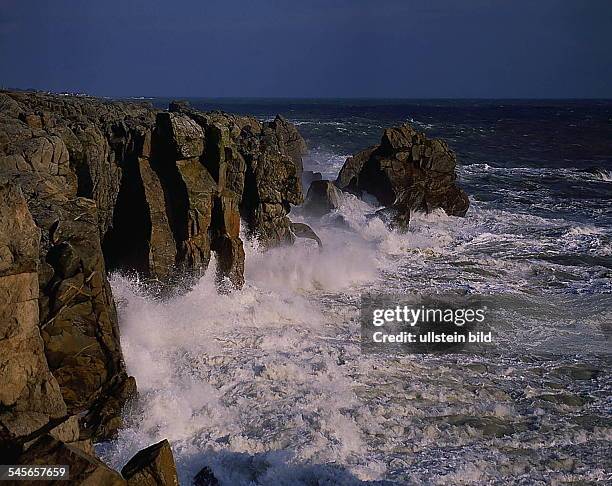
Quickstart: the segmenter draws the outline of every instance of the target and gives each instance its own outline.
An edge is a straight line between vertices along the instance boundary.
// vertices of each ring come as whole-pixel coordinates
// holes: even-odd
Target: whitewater
[[[568,218],[563,211],[580,205],[578,198],[560,202],[541,195],[527,199],[526,182],[558,177],[577,184],[588,181],[606,193],[612,186],[604,177],[574,168],[498,167],[480,161],[459,167],[460,180],[472,195],[467,218],[448,217],[441,211],[414,215],[407,235],[390,231],[381,220],[370,216],[378,207],[346,194],[340,209],[315,221],[294,208],[290,218],[310,224],[324,242],[321,252],[313,241],[299,240],[293,245],[263,252],[254,241],[246,241],[245,287],[228,293],[219,293],[214,278],[214,258],[206,275],[187,293],[163,299],[155,298],[136,277],[114,274],[112,284],[119,311],[122,345],[128,371],[137,381],[140,395],[124,412],[126,424],[115,441],[96,446],[103,460],[119,468],[139,450],[166,437],[171,442],[182,484],[188,485],[199,470],[208,465],[223,485],[492,484],[610,480],[610,449],[612,437],[612,383],[609,378],[612,311],[612,239],[607,217]],[[493,350],[481,355],[365,355],[360,350],[359,307],[362,293],[426,293],[447,291],[487,296],[498,304],[494,322],[499,331]],[[334,175],[346,146],[315,147],[305,168],[328,167],[328,176]],[[496,197],[508,190],[507,200],[518,204],[498,204],[493,196],[483,197],[482,178],[490,182]]]
[[[230,294],[218,294],[211,270],[188,294],[157,302],[134,280],[115,275],[112,286],[119,304],[123,345],[128,371],[136,377],[142,397],[126,413],[128,425],[105,455],[114,465],[122,465],[139,449],[167,437],[172,443],[183,485],[204,466],[209,465],[223,484],[313,484],[356,484],[367,479],[449,484],[466,479],[491,480],[511,472],[519,476],[544,462],[542,476],[562,450],[581,452],[593,467],[582,479],[603,479],[594,450],[606,455],[610,428],[598,426],[598,420],[609,420],[609,382],[571,380],[572,373],[598,373],[603,366],[593,346],[607,339],[598,325],[610,316],[610,298],[597,303],[601,310],[581,325],[592,327],[587,331],[553,322],[558,316],[534,305],[537,297],[520,293],[527,267],[498,259],[480,264],[471,281],[456,281],[449,273],[449,256],[494,241],[496,236],[470,229],[470,217],[465,221],[438,214],[420,217],[409,235],[390,233],[380,220],[366,220],[364,203],[349,196],[340,211],[351,226],[339,230],[333,220],[313,225],[325,243],[323,252],[305,242],[263,253],[253,244],[247,247],[246,287]],[[539,317],[507,306],[522,322],[523,345],[537,347],[557,338],[549,325],[576,338],[566,344],[591,342],[590,356],[578,358],[570,354],[549,360],[514,355],[487,357],[364,356],[360,353],[358,313],[361,291],[403,291],[458,286],[479,287],[480,292],[497,284],[485,275],[494,272],[505,276],[504,289],[520,292],[511,302],[518,307],[529,304],[548,321],[526,322]],[[566,401],[581,400],[584,394],[590,401],[585,420],[594,423],[571,428],[565,424]],[[584,239],[585,229],[573,227],[567,232]],[[503,222],[494,215],[479,214],[483,221]],[[434,266],[439,268],[426,279],[421,276]],[[558,394],[570,384],[571,393]],[[570,472],[558,479],[572,479]]]

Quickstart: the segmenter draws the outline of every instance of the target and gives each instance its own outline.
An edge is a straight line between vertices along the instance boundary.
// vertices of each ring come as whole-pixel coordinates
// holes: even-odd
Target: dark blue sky
[[[145,0],[101,1],[75,0],[0,0],[0,86],[83,92],[107,96],[302,97],[612,97],[612,0]]]

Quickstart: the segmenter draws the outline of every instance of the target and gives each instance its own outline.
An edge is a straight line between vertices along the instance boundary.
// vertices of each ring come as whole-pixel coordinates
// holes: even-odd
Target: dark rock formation
[[[322,180],[322,175],[320,172],[316,172],[309,170],[304,170],[302,173],[302,187],[305,194],[308,190],[312,182],[315,181]]]
[[[181,103],[173,103],[171,112],[154,109],[147,104],[103,101],[92,98],[0,91],[0,398],[0,448],[16,457],[46,433],[72,446],[90,451],[92,442],[111,438],[121,425],[120,413],[125,401],[136,393],[136,383],[126,374],[119,341],[119,325],[106,270],[124,269],[167,284],[186,273],[198,275],[207,269],[212,254],[216,254],[218,278],[239,287],[244,281],[244,252],[240,232],[241,215],[248,223],[248,230],[267,246],[293,240],[287,215],[292,205],[303,201],[300,184],[301,158],[305,146],[295,127],[280,117],[269,123],[221,113],[200,113]]]
[[[360,174],[364,165],[376,150],[379,146],[375,146],[366,149],[351,157],[347,158],[339,173],[335,183],[341,190],[352,193],[357,195],[361,195],[361,191],[359,181]]]
[[[290,157],[298,168],[300,180],[303,169],[302,158],[307,152],[307,146],[305,141],[300,134],[296,127],[278,114],[274,121],[268,124],[268,125],[275,133],[282,151]]]
[[[330,181],[324,180],[312,181],[309,188],[303,208],[308,213],[314,216],[321,216],[328,213],[333,210],[339,208],[342,200],[342,192]]]
[[[91,101],[91,106],[81,100],[64,100],[59,97],[21,93],[0,93],[4,106],[10,107],[0,113],[0,180],[6,184],[20,188],[39,235],[36,268],[38,316],[36,327],[43,340],[46,362],[60,388],[67,414],[81,416],[81,440],[111,437],[120,423],[118,417],[123,401],[113,410],[108,409],[114,390],[130,388],[121,355],[117,317],[106,273],[101,241],[101,237],[110,227],[121,172],[114,162],[121,145],[108,124],[111,117],[125,115],[127,108]],[[94,412],[106,408],[104,416]],[[136,107],[135,114],[141,113],[141,108]],[[27,416],[19,414],[20,420]]]
[[[191,109],[184,102],[171,104],[172,109],[195,120],[204,130],[205,140],[203,163],[225,195],[224,211],[236,206],[247,225],[248,234],[258,238],[266,247],[293,241],[289,226],[291,222],[287,216],[292,205],[300,205],[303,201],[301,183],[302,165],[301,158],[306,150],[306,144],[294,126],[278,115],[274,121],[262,123],[251,117],[241,117],[217,112],[203,113]],[[232,253],[239,250],[230,244],[230,237],[222,246]],[[238,220],[233,217],[227,219],[235,222],[232,226],[237,227]]]
[[[304,223],[291,223],[291,230],[294,236],[297,237],[311,239],[317,242],[319,248],[322,248],[322,241],[310,226]]]
[[[209,467],[204,467],[194,478],[193,482],[193,486],[219,486],[219,481],[214,475],[212,471]]]
[[[166,439],[160,442],[138,452],[122,469],[122,475],[126,479],[129,486],[178,486],[178,481],[175,463],[170,445]]]
[[[395,209],[400,216],[396,223],[406,228],[411,210],[424,211],[428,212],[437,208],[443,208],[448,215],[464,216],[469,206],[467,195],[456,183],[456,158],[445,142],[436,139],[430,140],[422,133],[416,131],[408,124],[384,130],[380,145],[365,150],[347,160],[342,168],[336,181],[336,185],[343,190],[361,195],[364,191],[376,197],[382,205]]]

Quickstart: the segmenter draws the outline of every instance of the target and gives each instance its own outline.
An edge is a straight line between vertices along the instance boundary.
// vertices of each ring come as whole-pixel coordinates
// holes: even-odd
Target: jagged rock
[[[38,225],[49,235],[40,257],[51,269],[51,278],[40,287],[44,297],[40,300],[41,318],[40,327],[45,346],[45,353],[50,367],[59,384],[70,414],[98,408],[97,404],[109,401],[109,392],[127,379],[120,348],[117,316],[106,274],[98,232],[98,220],[95,203],[91,199],[79,198],[64,200],[45,191],[40,192],[26,184],[21,184],[30,197],[30,206]],[[111,437],[120,424],[119,420],[113,428],[97,419],[82,424],[88,435],[96,438]],[[102,434],[98,427],[107,431]]]
[[[322,248],[322,242],[318,236],[311,227],[304,223],[291,223],[291,230],[294,236],[304,238],[312,239],[317,242],[319,248]]]
[[[294,163],[298,168],[300,177],[303,169],[302,158],[307,152],[307,147],[306,143],[295,126],[286,120],[283,116],[277,115],[275,119],[269,125],[275,132],[279,141],[279,144],[284,152],[291,157]]]
[[[241,207],[241,213],[249,226],[250,231],[266,245],[272,245],[280,243],[293,241],[289,226],[290,222],[287,215],[290,211],[291,205],[300,205],[303,201],[299,168],[290,157],[282,153],[267,129],[264,127],[264,135],[255,150],[246,153],[247,169],[245,187]]]
[[[364,192],[375,196],[382,205],[395,209],[402,216],[401,226],[406,226],[411,210],[427,211],[442,207],[448,215],[464,216],[469,206],[467,195],[456,183],[456,158],[445,142],[436,139],[430,140],[422,133],[416,131],[408,124],[384,130],[380,145],[368,149],[348,159],[339,174],[336,184],[339,188],[360,195]]]
[[[173,155],[178,159],[186,159],[201,156],[204,148],[204,133],[201,127],[193,120],[188,116],[172,113],[163,112],[157,114],[157,128],[161,136],[167,139],[173,147],[175,153]]]
[[[321,216],[328,213],[333,210],[339,208],[341,204],[342,196],[341,192],[331,181],[323,180],[318,181],[313,181],[309,188],[303,208],[308,213],[315,216]]]
[[[203,113],[192,109],[184,103],[172,102],[170,110],[189,117],[201,126],[205,135],[205,147],[201,161],[217,184],[219,193],[232,192],[237,200],[240,214],[246,222],[249,235],[256,237],[266,246],[293,241],[289,226],[290,222],[287,216],[292,205],[300,205],[304,200],[301,186],[302,158],[306,150],[306,143],[292,124],[280,116],[271,122],[262,123],[251,117],[241,117],[217,112]],[[232,246],[237,247],[239,242],[233,241]]]
[[[127,481],[127,485],[142,486],[178,486],[178,481],[176,467],[172,451],[168,440],[164,440],[138,452],[122,469],[122,475]]]
[[[173,104],[169,113],[141,103],[112,102],[83,97],[0,91],[0,298],[0,373],[0,448],[16,451],[47,433],[88,451],[92,442],[112,438],[121,424],[121,408],[136,392],[135,381],[126,374],[119,341],[119,325],[106,270],[135,271],[164,283],[185,272],[201,273],[208,265],[212,251],[217,255],[218,281],[229,280],[235,287],[244,283],[244,251],[240,233],[241,214],[247,221],[249,231],[270,245],[294,239],[287,213],[304,198],[300,186],[301,158],[305,145],[294,126],[281,118],[264,124],[253,118],[195,111],[182,104]]]
[[[179,250],[179,260],[185,261],[187,268],[206,268],[210,258],[210,240],[208,231],[211,226],[213,202],[218,186],[204,166],[196,159],[182,160],[176,162],[179,176],[187,192],[186,207],[180,209],[186,210],[186,215],[182,215],[181,222],[183,227],[177,228],[183,235]]]
[[[209,467],[205,467],[200,470],[198,474],[194,477],[193,482],[193,486],[219,486],[219,482],[212,471]]]
[[[102,399],[94,401],[82,418],[85,430],[95,430],[94,439],[102,439],[115,436],[117,431],[123,424],[122,413],[124,405],[137,394],[137,386],[134,377],[121,375],[108,385],[105,391]],[[85,433],[80,439],[86,440],[90,435]]]
[[[128,483],[119,473],[111,469],[93,456],[74,446],[58,440],[49,435],[45,435],[36,441],[24,454],[20,456],[16,464],[29,465],[69,465],[69,480],[66,484],[77,484],[81,486],[124,486]],[[25,480],[17,484],[35,486],[41,483],[40,480],[29,481]]]
[[[217,277],[220,281],[227,277],[234,286],[241,287],[244,283],[244,265],[245,255],[242,241],[239,236],[240,228],[240,217],[238,200],[234,193],[230,191],[225,191],[216,198],[213,210],[214,226],[216,229],[212,234],[212,249],[216,252],[218,260]]]
[[[0,185],[0,274],[0,441],[0,449],[18,448],[17,442],[43,428],[51,421],[59,419],[67,414],[67,408],[61,394],[59,385],[50,371],[45,357],[43,343],[38,327],[39,321],[38,299],[39,293],[38,275],[40,231],[36,226],[20,188],[4,181]]]
[[[347,158],[339,173],[335,183],[341,190],[361,195],[361,191],[359,188],[359,176],[365,163],[367,162],[379,146],[374,146],[366,149],[351,157]]]
[[[164,278],[170,275],[177,260],[177,248],[169,221],[164,194],[163,186],[157,173],[152,169],[150,161],[144,157],[138,160],[138,167],[144,193],[143,197],[146,207],[144,212],[148,217],[147,223],[150,227],[150,232],[146,232],[145,240],[146,246],[145,254],[148,258],[146,269],[153,275],[159,278]]]

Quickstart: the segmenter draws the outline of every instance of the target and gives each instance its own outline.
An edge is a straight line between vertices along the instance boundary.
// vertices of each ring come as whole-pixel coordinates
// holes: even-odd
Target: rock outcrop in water
[[[376,197],[381,204],[395,211],[395,223],[400,227],[407,228],[411,210],[428,212],[440,207],[449,215],[462,216],[466,214],[469,204],[468,196],[456,183],[456,157],[443,140],[429,139],[422,133],[415,130],[408,124],[384,130],[380,145],[369,148],[347,159],[338,176],[336,184],[340,189],[360,196],[365,192]]]
[[[43,435],[33,442],[23,454],[16,460],[11,461],[16,465],[55,466],[68,466],[69,470],[66,484],[94,486],[178,486],[177,472],[172,452],[168,441],[164,440],[139,452],[125,465],[120,473],[110,468],[95,457],[91,451],[84,451],[81,447],[66,443],[50,435]],[[33,485],[41,484],[41,479],[29,480],[23,478],[14,484]]]
[[[295,127],[281,117],[264,124],[253,118],[196,111],[181,103],[172,103],[170,111],[157,110],[146,104],[109,102],[91,98],[19,92],[0,92],[0,296],[0,444],[3,451],[15,458],[38,439],[49,435],[64,444],[91,451],[91,442],[111,438],[121,425],[120,412],[124,402],[136,393],[135,380],[127,375],[121,352],[117,314],[106,271],[121,268],[165,283],[186,274],[199,274],[207,269],[213,252],[216,256],[218,277],[240,287],[244,281],[244,252],[240,232],[241,217],[247,221],[249,232],[268,246],[294,240],[287,215],[291,204],[301,204],[301,157],[306,147]]]
[[[122,469],[122,475],[127,481],[128,486],[178,486],[178,481],[175,462],[168,440],[164,440],[138,452]]]
[[[342,196],[341,192],[331,181],[325,180],[314,180],[310,185],[303,207],[304,211],[314,216],[321,216],[331,211],[340,207]]]

